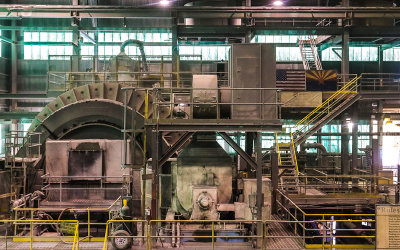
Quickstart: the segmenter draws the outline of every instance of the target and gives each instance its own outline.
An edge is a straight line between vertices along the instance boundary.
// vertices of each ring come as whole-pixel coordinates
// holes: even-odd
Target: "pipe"
[[[141,55],[144,68],[144,72],[148,72],[149,70],[147,62],[146,57],[144,50],[144,43],[141,41],[134,39],[129,39],[125,41],[124,41],[121,46],[120,49],[120,53],[125,52],[125,47],[129,45],[134,45],[139,48]]]
[[[303,150],[311,148],[316,148],[320,150],[322,154],[327,154],[327,150],[326,149],[322,144],[318,143],[303,143],[305,144],[301,145],[301,151],[305,151]]]

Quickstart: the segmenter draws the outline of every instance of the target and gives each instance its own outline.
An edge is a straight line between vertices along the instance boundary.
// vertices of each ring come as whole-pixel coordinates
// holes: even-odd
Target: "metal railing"
[[[286,219],[280,220],[172,220],[111,220],[107,222],[107,228],[104,239],[103,250],[108,250],[108,241],[114,238],[124,238],[132,240],[141,240],[146,249],[152,249],[155,245],[163,247],[180,247],[191,242],[201,242],[211,249],[216,249],[223,244],[217,240],[223,240],[229,242],[229,240],[236,240],[256,246],[262,249],[270,249],[272,244],[276,244],[276,240],[291,240],[292,249],[307,248],[326,248],[330,249],[339,248],[374,248],[375,229],[352,229],[336,228],[334,223],[375,223],[375,219],[352,219],[352,218],[366,215],[362,214],[331,214],[343,218],[334,220],[328,219],[306,219],[307,216],[314,217],[316,216],[325,217],[319,214],[307,214],[298,208],[300,219],[295,215],[286,210],[290,216]],[[132,223],[136,225],[144,224],[142,230],[146,233],[141,235],[119,236],[110,235],[110,231],[112,223]],[[368,244],[349,245],[343,244],[339,245],[334,243],[335,239],[344,239],[344,238],[368,240]],[[191,225],[192,232],[197,224],[203,233],[195,235],[181,233]],[[341,235],[341,233],[350,231],[357,232],[370,232],[366,235]],[[252,225],[256,224],[261,229],[256,232],[249,231],[245,225]],[[224,234],[229,230],[238,232],[235,234]],[[312,223],[319,226],[316,228],[311,228]],[[284,233],[285,229],[290,229],[291,233]],[[284,249],[291,249],[287,244]]]
[[[27,179],[27,168],[29,164],[33,164],[35,161],[41,157],[41,132],[33,132],[18,130],[13,130],[6,134],[5,139],[5,167],[10,169],[11,182],[10,189],[11,196],[11,200],[17,199],[20,195],[24,197],[27,193],[26,186]],[[20,152],[22,148],[24,151]]]
[[[361,76],[359,83],[359,88],[358,88],[360,92],[377,91],[399,92],[400,90],[400,74],[396,73],[362,73]]]
[[[47,92],[56,92],[67,91],[73,88],[89,84],[121,83],[127,86],[138,87],[151,87],[155,85],[171,87],[172,86],[183,87],[192,85],[192,75],[218,75],[217,81],[219,86],[228,86],[228,80],[224,76],[228,72],[199,72],[185,71],[173,72],[167,71],[137,72],[115,71],[93,72],[55,72],[53,71],[48,73],[48,79]]]
[[[391,179],[379,176],[369,175],[305,175],[301,174],[297,177],[291,176],[285,177],[288,179],[292,178],[293,179],[297,178],[301,181],[296,186],[302,193],[306,193],[308,189],[309,190],[313,190],[317,189],[324,193],[335,194],[349,193],[353,192],[355,188],[365,193],[370,193],[375,196],[373,190],[377,191],[379,187],[390,186],[395,186],[391,184],[378,184],[378,181],[381,180],[390,181]],[[295,186],[285,183],[284,184],[280,184],[282,188],[293,187]]]
[[[40,189],[46,192],[46,198],[49,192],[58,192],[59,196],[59,202],[64,202],[63,197],[63,190],[91,190],[96,192],[100,191],[101,192],[109,190],[120,191],[122,195],[128,193],[130,189],[128,184],[132,182],[132,177],[125,174],[121,176],[51,176],[47,174],[40,177],[44,180],[45,186]],[[92,181],[91,183],[91,187],[75,187],[67,182],[75,180],[82,180],[82,178]],[[107,179],[111,179],[115,181],[119,181],[123,183],[118,187],[107,187],[108,182]],[[98,182],[92,182],[96,180]]]
[[[91,233],[91,227],[96,226],[101,226],[105,228],[108,224],[105,222],[93,222],[91,218],[93,218],[92,214],[100,212],[108,213],[108,220],[112,219],[114,213],[120,209],[120,205],[121,197],[117,198],[109,207],[103,208],[13,208],[14,216],[14,221],[20,221],[24,222],[28,220],[37,221],[49,221],[47,220],[42,220],[38,218],[38,213],[43,213],[47,214],[49,212],[57,213],[70,212],[76,213],[77,212],[82,212],[87,213],[87,217],[82,217],[83,221],[77,221],[79,225],[84,225],[84,228],[87,228],[87,235],[84,237],[88,239],[92,238]],[[64,220],[56,220],[59,221],[66,221]]]
[[[43,241],[50,241],[48,240],[63,242],[68,242],[72,243],[71,250],[79,249],[79,222],[76,220],[0,220],[0,223],[4,224],[6,230],[4,235],[0,235],[0,239],[5,239],[5,247],[7,250],[8,239],[12,239],[12,241],[30,242],[29,249],[34,249],[34,242]],[[54,231],[58,231],[58,235],[46,235],[48,236],[40,235],[42,236],[33,235],[36,229],[34,228],[39,226],[37,225],[53,227],[53,232]],[[9,235],[8,230],[9,226],[15,227],[20,226],[24,226],[21,230],[18,235]],[[25,226],[30,225],[28,228]],[[56,230],[54,230],[56,226]],[[70,235],[63,235],[68,234]],[[63,231],[63,233],[60,232]]]
[[[320,121],[329,115],[333,111],[347,98],[352,94],[357,93],[357,89],[358,85],[357,83],[360,78],[360,76],[352,79],[339,90],[333,94],[319,106],[316,108],[297,123],[294,129],[295,132],[293,134],[294,138],[298,138],[308,130],[316,123]]]
[[[127,91],[145,92],[145,96],[151,96],[152,103],[147,102],[148,107],[146,109],[153,112],[153,119],[186,119],[204,119],[204,112],[206,112],[207,119],[229,119],[229,115],[233,120],[238,113],[246,114],[246,117],[241,117],[237,119],[255,120],[270,119],[279,119],[280,110],[281,103],[278,102],[279,98],[279,91],[275,88],[182,88],[132,88],[128,87],[122,90]],[[249,94],[255,97],[250,101],[232,101],[239,92],[242,95]],[[222,101],[219,97],[221,92],[226,93],[227,99]],[[169,116],[165,117],[165,110],[169,110]],[[227,114],[232,112],[232,115]]]
[[[283,218],[292,223],[292,227],[295,233],[301,235],[302,245],[305,246],[315,246],[315,242],[310,243],[309,239],[315,238],[340,238],[363,239],[369,242],[367,244],[359,245],[358,247],[348,246],[343,248],[372,248],[374,245],[373,239],[375,238],[375,214],[358,214],[354,213],[350,214],[338,213],[327,213],[321,214],[307,213],[298,206],[288,197],[284,193],[277,189],[277,200],[278,212]],[[319,228],[310,228],[306,227],[312,223],[322,223],[324,229],[322,233],[329,231],[330,235],[314,236],[309,236],[314,232],[322,230]],[[337,228],[333,228],[333,223],[336,222],[356,223],[358,227],[353,229]],[[370,232],[366,235],[343,235],[337,234],[337,232],[347,232]],[[323,239],[321,244],[317,244],[317,246],[321,245],[321,249],[327,247],[331,249],[336,247],[335,246],[332,241],[328,246],[325,246],[325,240]],[[361,223],[366,223],[364,222],[370,223],[371,227],[370,229],[361,228]],[[326,226],[323,222],[331,222],[328,230],[325,230]],[[336,230],[336,235],[334,237],[331,233]],[[336,218],[334,219],[326,219],[328,218]]]
[[[78,208],[74,209],[52,208],[45,209],[37,208],[22,208],[18,211],[30,211],[31,215],[38,211],[45,211],[60,212],[64,210],[77,211],[88,211],[88,220],[81,222],[74,220],[44,220],[24,219],[0,221],[4,223],[19,223],[19,225],[30,224],[32,227],[22,229],[26,235],[5,236],[5,238],[19,239],[23,238],[30,239],[31,243],[37,241],[46,240],[46,235],[34,236],[33,225],[37,224],[66,223],[74,223],[75,229],[70,236],[50,236],[58,240],[73,241],[73,249],[79,249],[79,241],[92,241],[90,237],[90,226],[100,226],[106,228],[103,240],[103,249],[108,249],[108,241],[117,238],[128,238],[132,240],[137,240],[139,244],[144,244],[146,249],[151,249],[156,246],[181,247],[190,242],[202,242],[202,244],[209,244],[210,249],[217,248],[230,240],[237,240],[246,244],[257,245],[263,249],[268,249],[282,239],[291,240],[295,249],[312,247],[327,248],[370,248],[374,246],[375,230],[375,214],[313,214],[305,212],[283,193],[278,190],[277,202],[280,219],[256,220],[123,220],[110,219],[105,222],[91,222],[90,217],[90,212],[102,211],[106,209],[86,209]],[[334,227],[335,223],[353,223],[357,225],[363,223],[370,223],[370,229],[360,228],[349,229],[341,227]],[[128,235],[113,235],[119,225],[126,225],[129,224],[137,229],[133,231]],[[343,239],[364,240],[364,244],[355,245],[335,244],[334,239]],[[88,235],[83,237],[79,233],[80,225],[87,225]],[[203,233],[194,235],[182,233],[186,230],[193,231],[197,226]],[[260,230],[254,232],[252,224]]]

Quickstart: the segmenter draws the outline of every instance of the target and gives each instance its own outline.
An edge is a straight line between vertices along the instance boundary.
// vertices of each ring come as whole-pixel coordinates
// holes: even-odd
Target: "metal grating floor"
[[[304,249],[299,238],[285,238],[281,237],[283,238],[267,238],[266,241],[266,249],[285,249],[289,250],[296,249]],[[268,227],[269,228],[268,233],[267,235],[276,236],[295,236],[294,233],[286,228],[285,227],[283,223],[270,223]],[[271,220],[280,220],[280,219],[277,215],[273,215]]]

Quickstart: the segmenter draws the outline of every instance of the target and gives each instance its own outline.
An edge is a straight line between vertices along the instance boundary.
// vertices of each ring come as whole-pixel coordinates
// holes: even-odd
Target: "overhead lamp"
[[[171,3],[167,0],[162,0],[158,3],[163,6],[167,6]]]
[[[284,5],[284,2],[279,0],[277,0],[273,2],[273,5],[276,6],[280,6]]]

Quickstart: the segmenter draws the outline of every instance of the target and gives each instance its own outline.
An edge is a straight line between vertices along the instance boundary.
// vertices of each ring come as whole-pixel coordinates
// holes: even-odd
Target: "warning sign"
[[[376,249],[400,249],[400,205],[377,205],[376,208]]]

